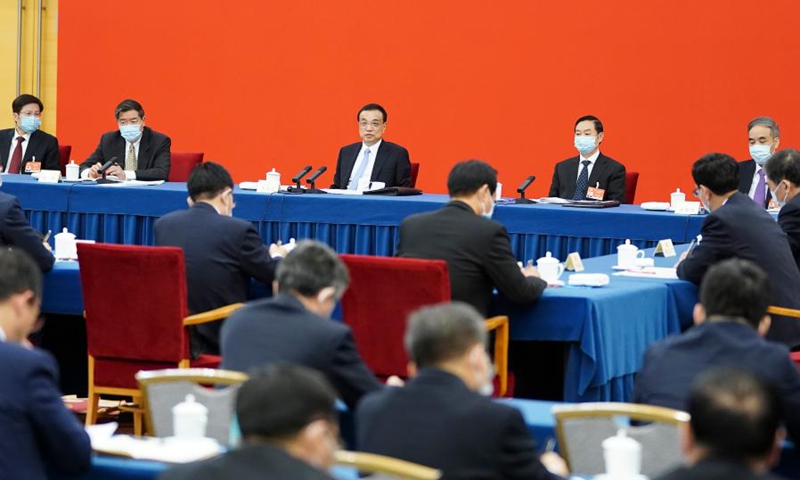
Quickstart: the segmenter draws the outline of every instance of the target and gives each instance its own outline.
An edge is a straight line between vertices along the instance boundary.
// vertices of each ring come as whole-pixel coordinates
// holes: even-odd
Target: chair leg
[[[93,425],[96,423],[97,419],[99,404],[99,395],[95,393],[93,388],[90,389],[87,401],[86,413],[85,426]]]
[[[143,434],[143,421],[142,423],[143,416],[141,411],[133,411],[134,436],[141,437]]]

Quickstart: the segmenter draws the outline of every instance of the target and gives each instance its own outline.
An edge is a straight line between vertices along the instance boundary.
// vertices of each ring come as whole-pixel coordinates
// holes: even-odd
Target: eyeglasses
[[[23,111],[18,114],[21,116],[30,116],[41,117],[41,112],[35,111]]]
[[[698,186],[693,190],[693,194],[695,198],[700,198],[700,187]]]
[[[359,124],[360,128],[365,129],[369,126],[371,126],[375,129],[376,129],[383,125],[383,122],[375,121],[370,122],[362,121]]]
[[[123,126],[126,125],[137,125],[141,123],[141,119],[139,118],[133,118],[135,119],[127,120],[123,119],[118,121],[118,124]]]

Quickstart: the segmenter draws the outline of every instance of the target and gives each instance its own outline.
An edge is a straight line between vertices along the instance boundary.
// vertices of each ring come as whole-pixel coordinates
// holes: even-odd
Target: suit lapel
[[[0,165],[5,166],[9,158],[9,154],[14,131],[14,128],[2,131],[2,135],[0,135]]]
[[[389,153],[389,149],[384,140],[379,147],[377,151],[373,168],[371,175],[371,181],[375,181],[384,165],[388,159]]]
[[[35,130],[30,136],[28,140],[28,144],[22,162],[22,167],[24,172],[24,164],[29,161],[31,161],[33,156],[39,154],[36,150],[39,144],[38,140],[40,139],[39,130]],[[41,162],[43,158],[38,158],[37,161]]]
[[[342,175],[340,180],[344,189],[348,184],[354,168],[361,145],[360,143],[349,146],[343,153]]]
[[[150,157],[150,149],[152,145],[152,131],[148,127],[144,127],[142,137],[140,143],[139,152],[137,156],[137,169],[143,169],[148,168],[148,160]]]
[[[605,158],[601,153],[598,157],[593,168],[592,167],[592,172],[589,178],[589,187],[596,187],[607,165],[607,162]]]

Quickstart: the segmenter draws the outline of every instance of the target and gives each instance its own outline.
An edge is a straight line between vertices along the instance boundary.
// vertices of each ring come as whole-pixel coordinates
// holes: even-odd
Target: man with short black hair
[[[117,106],[114,113],[119,129],[103,134],[97,147],[90,157],[81,164],[81,178],[96,179],[102,177],[98,171],[105,163],[115,158],[116,162],[107,169],[106,174],[120,180],[167,181],[170,169],[171,141],[169,137],[153,130],[145,125],[145,112],[140,103],[131,99],[125,99]]]
[[[448,177],[448,188],[451,201],[438,211],[413,215],[402,221],[396,255],[404,257],[447,261],[449,271],[452,300],[467,302],[476,308],[481,314],[486,315],[494,288],[514,302],[521,303],[532,302],[539,298],[546,286],[534,266],[519,267],[511,249],[509,237],[503,225],[490,219],[495,208],[494,195],[497,184],[496,170],[481,160],[469,160],[455,164]]]
[[[89,438],[76,418],[63,404],[59,390],[58,369],[53,357],[45,351],[29,347],[27,337],[33,330],[39,316],[42,283],[40,271],[27,254],[15,249],[0,249],[0,426],[0,477],[11,479],[42,480],[48,478],[46,470],[53,469],[66,473],[80,473],[89,469],[91,454]]]
[[[43,110],[43,104],[37,97],[27,94],[21,94],[12,103],[12,111],[15,127],[7,129],[0,130],[0,170],[5,173],[22,174],[36,173],[42,170],[60,170],[59,147],[57,138],[41,130],[41,117]]]
[[[385,187],[410,187],[410,163],[408,150],[400,145],[383,140],[383,135],[386,129],[388,117],[386,110],[379,104],[372,103],[366,105],[359,110],[357,117],[362,142],[356,143],[342,147],[339,151],[332,188],[354,190],[359,190],[359,184],[368,186],[369,182],[383,182]]]
[[[760,206],[768,206],[770,198],[766,183],[766,173],[763,167],[768,160],[778,147],[780,143],[780,129],[775,120],[770,117],[763,116],[755,118],[749,122],[747,127],[748,133],[749,151],[751,159],[739,162],[740,180],[738,190],[752,199]]]
[[[336,396],[332,387],[321,374],[303,366],[284,363],[276,363],[265,368],[254,371],[238,392],[236,402],[236,415],[244,443],[240,447],[212,459],[173,468],[162,474],[160,480],[253,480],[266,478],[276,480],[332,480],[326,472],[333,464],[334,454],[338,447],[338,424],[335,406]]]
[[[440,469],[449,478],[556,479],[542,464],[536,453],[535,444],[519,411],[512,407],[494,402],[487,396],[491,394],[494,372],[485,345],[487,336],[482,315],[465,303],[455,302],[420,309],[411,315],[405,337],[405,346],[410,359],[409,374],[413,379],[402,388],[389,388],[366,396],[356,412],[357,444],[362,451],[394,457]],[[553,472],[567,474],[566,465],[558,455],[549,452],[541,458]]]
[[[780,478],[767,472],[779,459],[784,433],[780,426],[781,410],[780,401],[772,389],[750,373],[733,369],[713,369],[698,377],[692,387],[688,402],[688,413],[692,416],[688,427],[683,429],[683,448],[690,464],[658,478],[658,480],[776,480]]]
[[[600,145],[604,139],[604,130],[602,122],[595,116],[590,115],[581,117],[575,122],[574,131],[574,146],[579,151],[579,155],[562,161],[556,164],[548,197],[558,197],[570,200],[586,200],[589,187],[594,187],[604,190],[603,200],[615,200],[621,203],[625,201],[625,181],[626,171],[624,165],[601,153],[599,149]]]
[[[155,222],[154,227],[156,245],[180,247],[183,251],[186,266],[189,314],[194,314],[213,310],[227,305],[246,301],[251,277],[269,285],[273,281],[276,261],[271,258],[285,255],[285,249],[272,244],[268,250],[251,222],[231,217],[235,203],[233,197],[233,180],[225,168],[213,162],[204,162],[193,168],[187,183],[189,209],[170,213]],[[223,321],[191,326],[191,344],[193,357],[203,354],[219,355],[219,332]]]
[[[793,255],[800,270],[800,194],[800,153],[795,149],[785,149],[774,153],[764,166],[767,177],[767,184],[773,200],[780,208],[777,222],[786,234]]]
[[[677,266],[677,276],[699,285],[709,267],[723,260],[734,257],[752,261],[764,270],[773,282],[774,287],[770,301],[771,305],[788,308],[800,308],[800,275],[785,234],[764,208],[737,191],[739,180],[739,167],[734,159],[728,155],[720,153],[711,153],[697,160],[693,165],[692,174],[696,185],[695,194],[710,213],[702,223],[700,240],[691,252],[683,254]],[[766,338],[784,343],[791,348],[800,347],[800,320],[782,317],[775,317]]]
[[[322,371],[336,388],[344,402],[353,410],[364,394],[380,389],[381,386],[359,356],[350,328],[342,323],[331,321],[329,317],[348,286],[349,276],[345,266],[330,247],[315,241],[302,241],[279,263],[273,288],[276,297],[253,302],[234,313],[223,326],[221,342],[222,368],[247,372],[253,368],[281,361],[295,362]]]

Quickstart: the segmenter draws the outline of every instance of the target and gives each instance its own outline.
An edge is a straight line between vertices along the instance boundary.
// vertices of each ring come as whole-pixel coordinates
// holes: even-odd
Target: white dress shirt
[[[27,133],[20,135],[17,129],[15,128],[13,133],[11,145],[9,152],[7,166],[9,165],[14,151],[17,145],[17,138],[21,136],[25,139],[22,142],[22,154],[20,164],[21,169],[24,161],[25,155],[29,142],[31,134]],[[11,173],[21,173],[19,172],[8,172]]]
[[[748,195],[751,199],[754,199],[755,192],[759,181],[759,172],[762,171],[762,166],[756,163],[756,168],[754,172],[751,184]],[[759,201],[764,202],[769,194],[769,189],[766,185],[766,177],[765,180],[765,198],[760,199]]]
[[[576,177],[576,181],[580,177],[580,173],[583,168],[582,162],[586,160],[590,162],[587,168],[588,177],[591,177],[591,174],[596,161],[598,159],[600,152],[598,148],[595,153],[589,157],[584,157],[581,153],[579,156],[578,174]],[[588,186],[593,186],[592,184]]]
[[[354,179],[355,174],[358,170],[360,165],[364,160],[364,153],[367,148],[370,150],[367,167],[365,168],[361,178],[371,179],[377,153],[382,141],[380,140],[372,146],[368,146],[362,142],[362,147],[359,152],[347,185]]]

